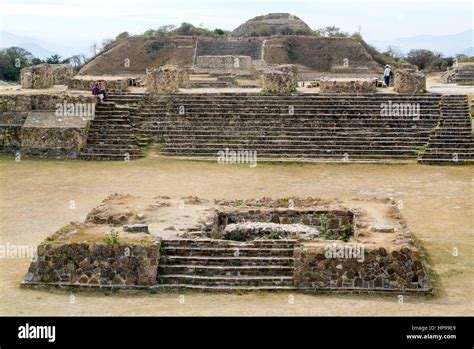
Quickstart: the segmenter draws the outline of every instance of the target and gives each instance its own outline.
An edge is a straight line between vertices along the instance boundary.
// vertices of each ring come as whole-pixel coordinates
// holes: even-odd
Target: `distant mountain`
[[[21,47],[27,50],[36,57],[43,59],[49,57],[54,54],[59,54],[63,58],[67,58],[75,54],[83,53],[87,53],[88,48],[82,45],[75,47],[71,47],[59,44],[49,42],[34,38],[17,35],[4,30],[0,30],[0,48],[7,48],[13,46]]]
[[[470,57],[473,56],[474,56],[474,47],[469,47],[471,48],[468,48],[457,53],[458,54],[462,54]]]
[[[430,35],[421,35],[410,37],[400,38],[388,41],[373,41],[368,43],[374,46],[379,50],[385,50],[389,45],[398,47],[402,52],[406,54],[412,49],[426,49],[443,53],[446,56],[451,56],[460,53],[468,47],[470,48],[474,46],[474,30],[470,29],[460,33],[456,34],[438,36]]]

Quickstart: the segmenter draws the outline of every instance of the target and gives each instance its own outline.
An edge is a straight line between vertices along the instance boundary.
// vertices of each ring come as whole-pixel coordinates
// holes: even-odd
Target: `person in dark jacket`
[[[103,90],[101,90],[100,85],[99,83],[96,83],[93,88],[92,90],[92,94],[98,98],[100,102],[101,103],[102,103],[105,97],[105,94]]]

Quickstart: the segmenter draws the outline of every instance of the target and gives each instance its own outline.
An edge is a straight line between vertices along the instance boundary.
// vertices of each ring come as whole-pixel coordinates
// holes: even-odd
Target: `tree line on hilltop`
[[[374,59],[377,62],[384,65],[389,64],[397,66],[407,63],[417,66],[421,70],[428,72],[445,71],[453,65],[456,58],[458,62],[467,61],[474,61],[474,57],[468,57],[464,55],[459,55],[455,57],[444,57],[441,53],[423,49],[413,49],[404,55],[397,47],[389,46],[385,51],[380,52],[374,47],[365,42],[360,33],[349,34],[334,25],[315,30],[300,30],[296,31],[289,27],[277,30],[279,35],[308,35],[333,38],[352,38],[360,42]],[[53,64],[70,64],[76,72],[86,63],[118,43],[131,37],[128,32],[123,32],[114,39],[104,39],[100,45],[96,41],[90,46],[91,56],[87,58],[85,54],[74,55],[64,59],[56,54],[44,59],[37,58],[25,49],[18,47],[11,47],[0,50],[0,80],[7,81],[19,81],[21,68],[44,63]],[[157,39],[180,35],[181,36],[190,36],[216,38],[227,38],[231,36],[231,31],[217,28],[213,30],[201,27],[196,27],[189,23],[182,23],[179,27],[172,25],[161,26],[156,29],[149,29],[139,36],[151,39]],[[250,36],[268,36],[275,35],[275,29],[262,25],[254,28]]]

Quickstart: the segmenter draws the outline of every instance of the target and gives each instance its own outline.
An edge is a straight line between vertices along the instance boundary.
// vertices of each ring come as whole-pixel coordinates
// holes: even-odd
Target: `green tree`
[[[24,49],[19,47],[10,47],[0,51],[0,80],[11,81],[19,81],[20,77],[20,73],[21,69],[30,65],[34,59],[34,57],[31,53]]]
[[[47,58],[46,59],[46,63],[51,64],[57,64],[61,63],[61,57],[59,55],[55,54]]]
[[[438,58],[432,51],[424,49],[414,49],[410,51],[409,51],[406,58],[408,62],[417,66],[421,70],[428,66],[434,61]]]
[[[349,34],[346,32],[341,31],[340,28],[339,28],[335,26],[327,26],[327,27],[319,29],[316,31],[317,35],[319,35],[325,37],[349,37]]]

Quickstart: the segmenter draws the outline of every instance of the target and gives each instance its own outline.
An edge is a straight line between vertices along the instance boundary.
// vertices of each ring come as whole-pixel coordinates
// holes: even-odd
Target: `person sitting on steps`
[[[100,81],[102,82],[99,82],[99,93],[103,94],[104,98],[103,99],[104,101],[107,100],[108,96],[107,89],[106,90],[104,82]]]
[[[104,92],[101,90],[100,85],[99,83],[96,83],[93,88],[92,90],[92,94],[98,98],[100,103],[103,103],[105,96]]]

